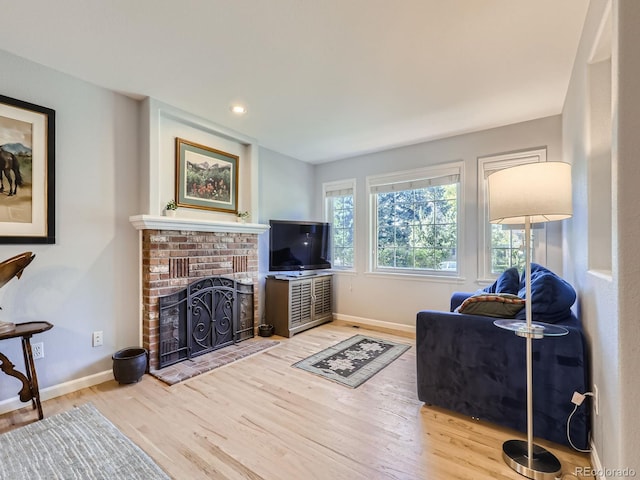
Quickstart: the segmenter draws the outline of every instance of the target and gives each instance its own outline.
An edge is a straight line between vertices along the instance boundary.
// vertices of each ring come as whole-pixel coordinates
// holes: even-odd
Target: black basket
[[[273,325],[267,324],[262,324],[258,326],[258,332],[259,336],[264,337],[269,337],[273,335],[274,328]]]
[[[139,381],[147,369],[148,361],[148,353],[146,349],[138,347],[130,347],[120,350],[112,355],[113,363],[113,372],[115,380],[122,384],[135,383]]]

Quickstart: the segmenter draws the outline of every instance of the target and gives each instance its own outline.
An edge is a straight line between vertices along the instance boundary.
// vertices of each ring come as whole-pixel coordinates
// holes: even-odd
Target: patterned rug
[[[65,412],[0,435],[0,478],[13,480],[54,479],[67,480],[71,479],[94,480],[167,480],[171,479],[154,462],[150,457],[124,435],[91,404],[85,404]]]
[[[362,384],[396,359],[411,347],[408,345],[361,335],[356,335],[292,365],[294,367],[302,369],[350,387],[355,388]]]

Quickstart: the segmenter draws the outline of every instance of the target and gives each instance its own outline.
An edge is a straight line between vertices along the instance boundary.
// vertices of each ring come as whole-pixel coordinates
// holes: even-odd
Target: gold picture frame
[[[176,204],[181,207],[210,210],[238,214],[238,178],[239,156],[228,153],[180,138],[176,138]]]

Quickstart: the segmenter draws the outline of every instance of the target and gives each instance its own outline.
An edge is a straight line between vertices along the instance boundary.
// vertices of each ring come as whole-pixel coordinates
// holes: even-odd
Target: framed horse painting
[[[179,138],[176,138],[176,195],[177,205],[183,207],[218,211],[232,213],[238,213],[237,201],[238,197],[238,171],[239,157],[235,155]]]
[[[55,151],[55,111],[51,109],[16,99],[0,95],[0,244],[55,244],[55,183],[54,179]]]

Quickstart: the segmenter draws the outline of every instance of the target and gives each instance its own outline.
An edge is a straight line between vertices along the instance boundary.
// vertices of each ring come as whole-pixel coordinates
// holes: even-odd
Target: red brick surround
[[[159,319],[158,298],[171,293],[200,278],[211,276],[223,276],[239,280],[252,282],[254,286],[254,329],[258,323],[258,234],[249,233],[211,232],[145,229],[142,232],[142,296],[143,306],[142,323],[143,345],[150,353],[150,369],[155,370],[158,366],[158,323]]]

